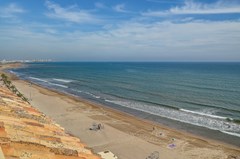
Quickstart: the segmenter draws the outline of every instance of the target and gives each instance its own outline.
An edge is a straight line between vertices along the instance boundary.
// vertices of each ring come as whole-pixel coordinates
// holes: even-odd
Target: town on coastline
[[[2,59],[0,62],[0,63],[4,64],[13,63],[27,63],[42,62],[53,62],[53,60],[51,59],[41,59],[27,60],[10,60]]]

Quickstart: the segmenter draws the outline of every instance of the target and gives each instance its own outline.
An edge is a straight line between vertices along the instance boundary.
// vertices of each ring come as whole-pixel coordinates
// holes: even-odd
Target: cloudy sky
[[[60,61],[240,61],[240,0],[127,0],[40,0],[0,0],[0,59],[37,59],[41,58],[45,59],[49,58]]]

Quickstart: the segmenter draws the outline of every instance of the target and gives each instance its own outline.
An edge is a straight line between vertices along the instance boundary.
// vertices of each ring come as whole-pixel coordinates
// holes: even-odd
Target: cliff
[[[33,107],[26,101],[16,95],[11,91],[5,87],[2,81],[0,81],[0,156],[3,155],[7,159],[29,159],[27,158],[36,159],[97,159],[101,158],[94,154],[88,149],[87,149],[85,144],[81,143],[79,139],[70,135],[66,133],[62,127],[61,127],[48,117]]]

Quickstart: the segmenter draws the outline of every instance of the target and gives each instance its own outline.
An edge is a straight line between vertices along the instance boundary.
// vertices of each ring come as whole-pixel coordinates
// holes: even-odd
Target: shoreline
[[[78,116],[79,112],[84,113],[94,121],[100,121],[109,128],[122,132],[124,137],[129,137],[138,139],[137,143],[149,144],[150,149],[148,152],[144,152],[145,156],[151,152],[155,149],[164,149],[163,154],[168,154],[165,152],[173,151],[178,154],[185,152],[180,149],[189,149],[188,151],[196,149],[199,149],[199,152],[194,152],[200,155],[204,152],[202,148],[207,148],[214,152],[220,149],[230,153],[228,154],[240,155],[240,151],[238,147],[221,142],[199,136],[186,132],[168,127],[157,122],[152,121],[131,115],[131,114],[122,112],[113,108],[99,104],[94,103],[78,97],[68,94],[40,86],[36,84],[32,84],[32,88],[29,88],[29,82],[23,80],[15,79],[14,83],[21,92],[25,94],[29,89],[33,89],[43,95],[60,99],[68,103],[72,104],[73,107],[66,107],[62,109],[66,109],[64,113],[69,113],[68,109],[69,110],[78,112],[73,115]],[[91,147],[92,141],[86,141],[89,139],[84,139],[84,134],[78,134],[71,132],[82,140],[95,151],[101,149],[101,146],[95,147],[97,146]],[[64,117],[60,119],[59,114],[55,115],[53,112],[50,116],[68,130],[71,129],[62,121]],[[49,110],[47,107],[43,108],[38,106],[42,104],[33,101],[29,101],[35,108],[37,104],[37,108],[45,113]],[[167,145],[172,143],[175,143],[178,147],[172,150],[168,148]],[[125,149],[118,152],[114,149],[110,151],[112,151],[121,156]],[[107,119],[115,120],[117,124],[112,123],[107,121]],[[183,154],[183,158],[191,156],[190,154]],[[159,132],[165,135],[159,137]],[[176,141],[171,141],[171,139],[176,139]],[[83,112],[87,109],[87,113]],[[190,149],[190,145],[194,147]],[[139,150],[135,150],[136,152],[140,152]],[[208,154],[210,156],[214,154]],[[93,112],[91,115],[91,111]],[[90,115],[88,114],[90,111]],[[83,105],[85,106],[78,106]]]
[[[175,131],[183,134],[187,134],[189,136],[203,140],[214,142],[222,144],[226,144],[235,148],[239,148],[240,147],[240,143],[238,142],[239,136],[232,135],[216,130],[205,127],[190,124],[175,120],[170,119],[163,117],[158,116],[153,114],[125,107],[113,104],[109,104],[103,103],[89,99],[85,99],[84,97],[79,96],[53,88],[41,85],[42,84],[35,83],[29,80],[24,79],[20,79],[16,75],[11,73],[12,72],[7,72],[13,76],[17,79],[26,82],[29,86],[29,83],[38,87],[38,89],[41,88],[51,91],[57,94],[62,96],[66,96],[76,101],[77,102],[83,102],[88,104],[94,107],[100,108],[104,108],[110,111],[121,114],[129,116],[152,125],[152,127],[159,125],[160,127],[164,127],[166,129],[170,129],[171,131]],[[185,128],[187,127],[188,129]]]
[[[49,88],[32,82],[27,80],[19,79],[17,76],[17,81],[19,81],[21,83],[25,83],[26,85],[30,85],[30,84],[39,90],[43,89],[44,90],[51,92],[56,93],[56,95],[64,98],[68,98],[77,102],[85,103],[91,107],[98,109],[102,109],[105,111],[109,111],[113,113],[115,113],[122,116],[126,116],[129,118],[134,118],[139,121],[152,126],[153,127],[158,127],[158,126],[167,130],[168,130],[184,135],[182,134],[186,134],[188,136],[202,140],[207,141],[215,142],[216,145],[221,144],[225,145],[225,144],[233,148],[240,148],[240,146],[239,146],[222,141],[224,142],[222,142],[219,140],[217,140],[206,137],[185,131],[186,130],[182,129],[173,128],[173,126],[169,126],[165,125],[162,123],[152,120],[147,117],[146,118],[135,115],[132,114],[125,111],[122,111],[116,108],[99,103],[86,99],[83,98],[79,96],[76,96],[72,94],[66,92],[62,92],[56,89]],[[213,130],[209,129],[210,131],[215,131],[219,133],[223,133],[217,130]],[[179,121],[174,121],[185,125],[188,125]],[[148,114],[148,115],[145,116],[149,116],[149,114],[144,112],[140,112],[144,114]],[[122,107],[122,108],[129,109],[131,108]],[[173,119],[169,119],[165,118],[165,120],[171,120]],[[157,115],[150,114],[152,116],[156,116]],[[208,128],[202,127],[207,130],[208,130]],[[193,125],[191,126],[198,127],[194,125]],[[131,109],[133,111],[137,111],[132,109]],[[234,136],[232,137],[236,137],[237,138],[238,137]],[[12,74],[15,76],[17,75]],[[163,118],[165,117],[160,117]],[[223,134],[226,135],[228,134]]]

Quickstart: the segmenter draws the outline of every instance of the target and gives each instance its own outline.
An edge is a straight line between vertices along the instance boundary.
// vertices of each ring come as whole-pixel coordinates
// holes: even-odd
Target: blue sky
[[[41,58],[46,59],[50,58],[54,60],[65,61],[240,61],[240,0],[132,0],[125,1],[115,0],[113,1],[107,0],[18,0],[0,0],[0,59],[37,59]]]

